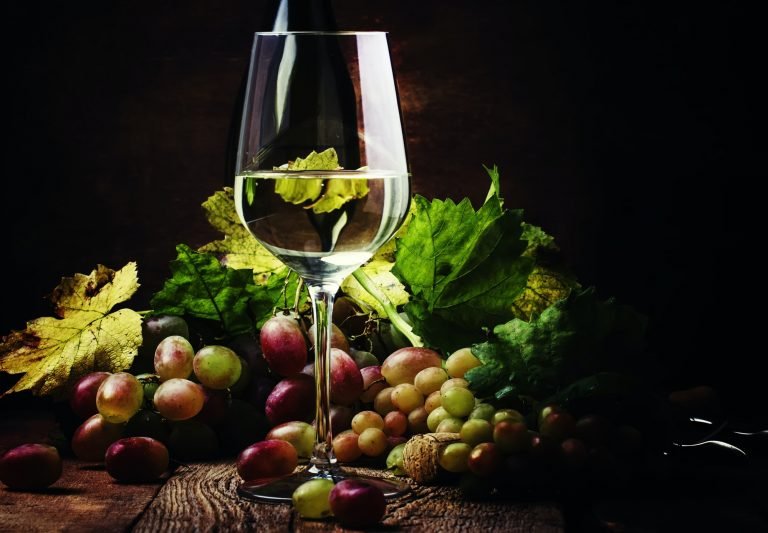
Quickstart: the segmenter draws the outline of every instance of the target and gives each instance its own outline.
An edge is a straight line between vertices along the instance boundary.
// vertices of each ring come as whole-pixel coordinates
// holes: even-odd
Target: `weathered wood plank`
[[[128,530],[160,489],[163,481],[150,484],[118,484],[99,466],[80,461],[68,460],[64,462],[63,474],[57,482],[46,490],[33,492],[21,492],[0,488],[0,532],[7,533],[121,531]]]
[[[335,521],[308,521],[300,519],[289,505],[260,504],[238,498],[236,491],[239,481],[231,462],[197,464],[181,467],[163,487],[136,524],[134,532],[179,531],[337,531],[342,530]],[[462,499],[457,488],[419,486],[411,482],[411,490],[407,495],[390,501],[383,524],[386,530],[427,531],[431,532],[482,531],[513,531],[556,532],[563,530],[563,518],[558,508],[550,503],[496,502],[468,502]],[[370,469],[351,469],[363,474],[375,474]]]

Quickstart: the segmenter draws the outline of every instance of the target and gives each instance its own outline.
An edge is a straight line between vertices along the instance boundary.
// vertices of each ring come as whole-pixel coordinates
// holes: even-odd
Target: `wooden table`
[[[0,532],[31,532],[65,531],[71,532],[114,531],[156,532],[161,531],[344,531],[335,521],[310,521],[299,518],[289,505],[262,504],[240,499],[235,491],[239,483],[232,461],[201,463],[179,466],[166,479],[153,484],[126,485],[114,482],[101,466],[67,459],[61,479],[47,490],[33,493],[15,492],[0,487]],[[420,486],[411,482],[411,492],[390,502],[382,525],[377,530],[446,532],[469,531],[476,532],[511,531],[560,532],[564,526],[562,513],[555,504],[522,502],[469,502],[462,499],[457,488]],[[356,469],[367,474],[371,470]]]

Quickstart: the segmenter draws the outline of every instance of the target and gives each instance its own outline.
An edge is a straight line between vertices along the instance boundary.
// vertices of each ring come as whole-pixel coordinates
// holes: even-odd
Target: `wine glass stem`
[[[312,472],[330,474],[332,466],[332,438],[330,414],[330,378],[331,362],[330,358],[332,327],[332,313],[335,294],[338,289],[338,285],[327,283],[308,283],[308,289],[312,303],[315,332],[315,371],[316,405],[315,418],[316,436],[313,456],[310,461]]]

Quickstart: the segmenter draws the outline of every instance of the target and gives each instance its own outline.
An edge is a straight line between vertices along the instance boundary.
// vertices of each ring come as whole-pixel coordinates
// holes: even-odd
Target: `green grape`
[[[468,462],[469,456],[473,448],[464,442],[460,443],[454,443],[450,444],[443,449],[439,455],[438,462],[441,467],[450,472],[458,473],[468,471]]]
[[[435,432],[438,433],[459,433],[464,422],[460,418],[454,417],[449,417],[442,420],[438,425]]]
[[[483,364],[472,353],[470,348],[463,348],[451,354],[446,360],[445,364],[448,374],[453,378],[463,378],[467,371]]]
[[[143,407],[146,409],[152,409],[153,405],[154,395],[160,384],[160,377],[156,374],[152,374],[145,373],[136,376],[136,379],[142,384],[144,397],[143,402]]]
[[[143,386],[132,374],[121,372],[109,376],[103,381],[98,390],[96,398],[96,403],[98,411],[107,422],[114,423],[120,423],[127,422],[141,407],[143,400]]]
[[[173,421],[190,419],[199,413],[202,409],[204,404],[205,398],[203,387],[186,379],[176,378],[172,378],[163,382],[157,390],[154,396],[154,404],[157,411],[165,418]]]
[[[493,426],[487,420],[479,419],[470,419],[461,426],[460,435],[462,441],[474,447],[478,444],[485,442],[493,442]]]
[[[427,412],[430,413],[437,408],[442,406],[440,391],[439,390],[433,392],[427,397],[425,401],[424,406]]]
[[[490,422],[492,419],[495,412],[495,408],[491,405],[487,403],[478,403],[469,415],[468,419],[480,419],[485,420]]]
[[[316,519],[324,518],[332,515],[329,500],[329,495],[334,486],[333,480],[322,478],[316,478],[308,481],[299,486],[292,495],[292,499],[294,507],[301,517],[305,518]]]
[[[194,358],[193,363],[194,373],[201,383],[207,387],[213,389],[225,389],[231,387],[237,382],[241,375],[242,369],[240,358],[230,349],[223,346],[209,345],[198,351]]]
[[[456,417],[466,417],[471,413],[475,406],[475,397],[469,389],[458,387],[453,387],[441,392],[441,399],[442,405],[448,413]]]
[[[365,430],[369,428],[375,428],[383,430],[385,426],[385,422],[381,415],[373,411],[366,410],[358,413],[352,418],[351,427],[357,434],[361,434]]]
[[[174,378],[178,378],[187,379],[191,375],[193,367],[194,350],[190,342],[185,338],[178,335],[174,335],[165,338],[159,343],[155,351],[154,358],[154,365],[155,371],[162,381]]]
[[[443,383],[449,379],[449,377],[445,370],[439,367],[428,367],[418,372],[414,379],[414,384],[425,397],[435,391],[439,391]]]
[[[453,378],[447,380],[441,385],[440,390],[441,394],[447,390],[451,388],[463,388],[468,389],[469,385],[468,381],[462,378]]]
[[[358,436],[358,445],[363,454],[368,456],[375,457],[382,455],[386,450],[388,443],[387,436],[381,429],[375,428],[367,428]]]
[[[391,469],[395,475],[405,475],[403,460],[403,451],[405,447],[405,442],[394,447],[387,456],[386,463],[387,469]]]
[[[506,420],[512,422],[524,422],[524,418],[522,414],[518,411],[514,409],[500,409],[494,413],[490,421],[495,425],[502,421]]]
[[[424,402],[424,397],[417,387],[408,383],[403,383],[394,387],[394,389],[391,394],[391,401],[394,407],[403,413],[407,414],[419,407],[423,406]]]
[[[436,431],[439,424],[445,419],[451,417],[450,413],[448,413],[443,407],[439,407],[430,412],[427,419],[427,424],[429,431],[434,432]]]

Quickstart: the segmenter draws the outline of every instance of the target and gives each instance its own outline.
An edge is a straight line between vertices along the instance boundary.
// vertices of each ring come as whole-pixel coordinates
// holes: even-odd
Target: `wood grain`
[[[159,490],[163,482],[159,481],[153,484],[118,484],[100,466],[80,461],[68,460],[64,462],[63,474],[57,482],[46,490],[33,492],[21,492],[0,488],[0,532],[7,533],[60,532],[124,531],[129,529]]]
[[[240,499],[235,493],[239,480],[231,462],[221,463],[203,463],[180,467],[164,486],[136,524],[134,532],[179,531],[331,531],[343,530],[335,521],[304,521],[287,505],[261,504]],[[558,532],[563,530],[563,518],[558,508],[548,503],[495,502],[468,502],[462,499],[458,489],[449,487],[427,487],[411,483],[411,492],[389,502],[381,530],[394,531],[398,530],[440,532],[473,531],[513,531]],[[348,469],[363,474],[378,475],[369,468]]]

